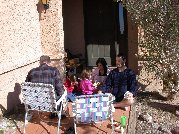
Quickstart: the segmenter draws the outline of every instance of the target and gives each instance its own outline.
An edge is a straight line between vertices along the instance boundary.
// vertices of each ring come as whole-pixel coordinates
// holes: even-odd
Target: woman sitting
[[[107,75],[108,75],[110,71],[107,67],[107,63],[105,59],[103,58],[98,58],[98,60],[96,62],[97,68],[95,68],[95,69],[92,73],[92,78],[91,78],[93,83],[98,83],[98,85],[102,85],[105,81],[107,77]]]

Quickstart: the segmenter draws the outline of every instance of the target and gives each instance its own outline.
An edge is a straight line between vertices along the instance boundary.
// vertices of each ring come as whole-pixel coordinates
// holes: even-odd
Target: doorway
[[[96,60],[100,57],[104,57],[106,60],[109,66],[115,66],[115,58],[118,53],[123,53],[127,56],[128,51],[127,32],[127,13],[124,7],[123,10],[123,14],[122,12],[124,27],[124,31],[122,34],[120,30],[121,26],[119,22],[119,12],[122,10],[119,10],[119,2],[114,2],[111,0],[83,0],[84,16],[84,24],[85,44],[87,61],[87,65],[90,66],[95,66],[96,62]]]

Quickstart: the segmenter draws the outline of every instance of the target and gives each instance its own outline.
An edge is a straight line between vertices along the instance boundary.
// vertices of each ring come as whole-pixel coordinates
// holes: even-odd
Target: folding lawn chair
[[[37,111],[48,112],[57,113],[59,120],[58,118],[58,123],[57,134],[59,134],[60,129],[59,131],[61,116],[62,108],[66,107],[67,103],[67,92],[68,91],[64,90],[64,93],[60,99],[56,101],[55,93],[53,85],[49,84],[38,83],[24,82],[21,84],[21,88],[23,96],[23,102],[25,106],[26,111],[25,118],[24,133],[26,133],[26,126],[28,122],[28,120],[27,116],[29,111],[33,110]]]
[[[78,96],[77,95],[76,100],[73,104],[73,108],[74,124],[75,134],[77,134],[76,126],[77,122],[78,124],[83,123],[81,124],[97,123],[102,122],[109,119],[111,120],[112,128],[111,134],[114,130],[113,115],[114,110],[113,103],[114,97],[112,94],[108,93],[105,94],[87,95]]]

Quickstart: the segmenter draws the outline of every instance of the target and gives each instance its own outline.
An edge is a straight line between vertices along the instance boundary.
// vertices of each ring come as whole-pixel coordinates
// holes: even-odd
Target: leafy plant
[[[4,134],[4,132],[1,128],[0,130],[0,134]]]
[[[179,0],[126,0],[125,2],[127,9],[135,23],[137,23],[140,30],[139,35],[139,59],[144,61],[144,65],[147,72],[154,72],[156,77],[163,80],[163,90],[172,95],[179,91],[179,84],[178,86],[179,78]]]

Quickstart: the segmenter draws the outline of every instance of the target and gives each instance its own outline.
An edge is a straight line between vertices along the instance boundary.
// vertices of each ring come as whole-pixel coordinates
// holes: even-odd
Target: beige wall
[[[63,26],[62,7],[62,0],[51,0],[53,1],[49,1],[49,10],[48,8],[45,14],[43,10],[40,14],[40,18],[41,34],[42,48],[43,54],[47,54],[48,55],[53,59],[54,59],[53,64],[55,66],[60,70],[61,74],[61,78],[64,79],[64,64],[63,60],[64,56],[64,35]]]
[[[53,63],[55,67],[56,65],[60,70],[61,74],[64,74],[64,66],[63,62],[64,52],[63,30],[62,5],[62,0],[56,0],[50,1],[50,7],[45,14],[44,11],[37,11],[38,0],[24,1],[26,0],[8,0],[1,2],[0,15],[0,49],[0,103],[0,113],[5,110],[11,110],[15,106],[21,102],[19,97],[20,91],[20,83],[24,81],[29,70],[39,65],[38,59],[43,54],[51,55],[49,56],[53,59],[55,59]]]
[[[13,71],[11,71],[2,75],[0,75],[0,81],[1,79],[0,86],[0,115],[1,113],[1,109],[3,113],[3,109],[8,110],[8,111],[12,110],[12,108],[22,102],[21,101],[20,99],[21,97],[20,93],[21,93],[20,83],[24,81],[29,70],[33,68],[34,67],[38,66],[38,62],[36,62],[29,65],[16,69]]]
[[[1,51],[0,52],[0,74],[26,64],[32,62],[38,58],[41,54],[40,28],[39,30],[40,25],[38,18],[38,13],[36,9],[37,0],[31,0],[29,3],[25,0],[7,0],[1,2],[0,15],[0,46]]]
[[[38,62],[31,64],[29,64],[37,60],[42,53],[41,48],[40,33],[40,29],[39,16],[37,10],[36,5],[38,1],[36,0],[32,0],[27,2],[26,0],[7,0],[1,2],[0,15],[0,42],[0,71],[0,105],[2,110],[4,108],[10,110],[14,106],[19,103],[19,99],[17,94],[19,93],[19,87],[18,83],[20,83],[25,80],[26,75],[28,70],[35,66],[37,66]]]

